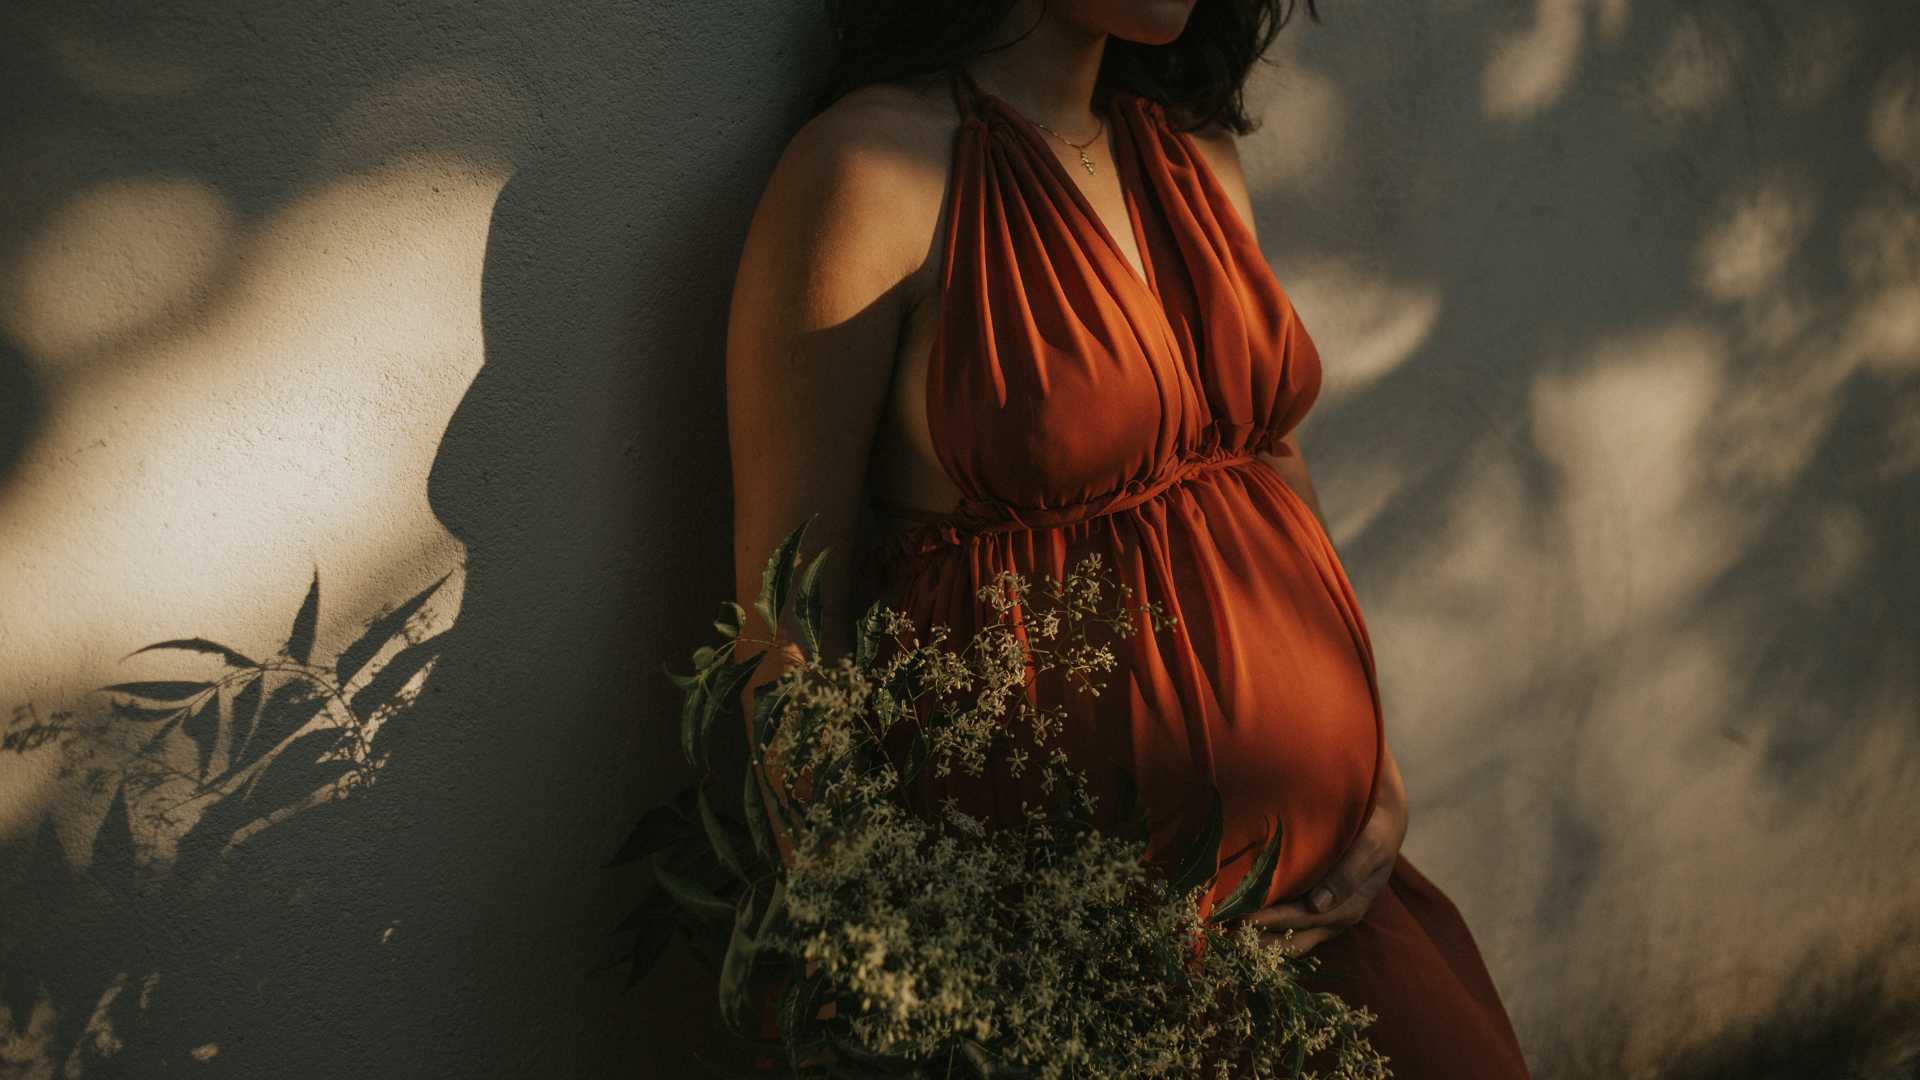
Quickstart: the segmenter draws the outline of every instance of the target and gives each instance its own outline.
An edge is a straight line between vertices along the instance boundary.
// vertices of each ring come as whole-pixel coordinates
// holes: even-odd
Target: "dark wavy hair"
[[[1098,79],[1100,87],[1118,87],[1162,103],[1174,125],[1194,131],[1215,124],[1244,136],[1258,127],[1244,109],[1243,88],[1248,74],[1295,12],[1296,0],[1198,0],[1180,37],[1166,45],[1148,46],[1111,36],[1107,42]],[[852,90],[871,83],[901,81],[954,70],[987,51],[986,43],[1017,0],[825,0],[835,44],[834,59],[811,109],[816,114]],[[1320,21],[1314,0],[1304,0],[1311,19]]]

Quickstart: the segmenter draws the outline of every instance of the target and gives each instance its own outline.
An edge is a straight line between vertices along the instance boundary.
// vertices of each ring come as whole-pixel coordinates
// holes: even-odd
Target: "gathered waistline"
[[[875,547],[886,561],[927,554],[945,547],[956,546],[999,533],[1067,526],[1113,514],[1152,501],[1177,485],[1200,474],[1253,461],[1260,452],[1248,447],[1201,452],[1177,459],[1152,478],[1132,482],[1112,492],[1088,500],[1051,507],[1021,507],[999,501],[963,497],[954,511],[943,515],[916,508],[869,504],[881,516],[911,521],[914,525],[890,531]],[[1277,444],[1266,453],[1286,454],[1285,444]]]

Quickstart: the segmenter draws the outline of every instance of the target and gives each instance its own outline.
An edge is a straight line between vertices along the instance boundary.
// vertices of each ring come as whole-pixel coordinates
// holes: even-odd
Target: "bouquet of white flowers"
[[[1091,693],[1116,658],[1091,632],[1102,626],[1121,636],[1171,623],[1156,603],[1129,606],[1130,589],[1108,582],[1095,555],[1057,581],[1004,572],[978,592],[998,617],[953,648],[943,625],[920,637],[910,618],[876,603],[856,619],[851,656],[821,653],[819,572],[825,550],[795,572],[805,523],[786,536],[767,562],[756,607],[772,637],[749,637],[745,610],[729,601],[716,625],[724,640],[695,651],[693,674],[668,673],[685,693],[681,746],[704,779],[643,818],[615,863],[648,857],[660,888],[620,929],[635,932],[634,979],[651,967],[676,929],[716,968],[721,1019],[752,1046],[783,1051],[790,1074],[803,1077],[1302,1077],[1309,1054],[1339,1080],[1373,1080],[1390,1074],[1362,1033],[1373,1016],[1296,980],[1312,957],[1294,957],[1236,918],[1259,906],[1279,858],[1279,829],[1236,887],[1202,920],[1197,904],[1217,872],[1223,819],[1217,790],[1207,826],[1172,866],[1145,861],[1145,817],[1129,777],[1115,834],[1095,829],[1085,780],[1057,748],[1039,765],[1047,806],[1024,806],[1024,822],[988,824],[948,801],[933,813],[913,812],[904,792],[920,770],[982,772],[990,761],[1017,774],[1034,763],[1001,743],[1022,723],[1041,741],[1060,728],[1065,706],[1038,707],[1025,691],[1038,672],[1055,669]],[[779,648],[780,617],[791,597],[804,648],[779,676],[757,687],[737,821],[711,799],[707,742],[715,721],[742,721],[740,698],[765,654],[739,655],[748,644]],[[778,989],[778,1038],[770,1043],[747,1028],[766,980]]]

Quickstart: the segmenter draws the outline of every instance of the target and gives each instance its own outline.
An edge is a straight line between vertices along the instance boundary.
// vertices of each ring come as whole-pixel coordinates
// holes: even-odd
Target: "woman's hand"
[[[1296,931],[1286,950],[1293,955],[1303,955],[1317,945],[1360,921],[1388,881],[1407,831],[1408,815],[1404,784],[1390,751],[1384,751],[1382,786],[1371,817],[1347,855],[1307,894],[1306,902],[1296,901],[1274,904],[1247,915],[1247,920],[1262,928],[1262,936],[1277,943],[1287,928]]]

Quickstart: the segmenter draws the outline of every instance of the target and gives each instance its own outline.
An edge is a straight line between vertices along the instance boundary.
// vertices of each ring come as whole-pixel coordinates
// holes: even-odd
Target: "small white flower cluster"
[[[873,624],[887,643],[867,664],[808,662],[781,676],[790,701],[776,728],[777,756],[814,780],[794,828],[792,860],[785,866],[785,921],[768,945],[817,964],[837,1005],[839,1035],[869,1051],[946,1067],[958,1053],[984,1054],[1042,1077],[1294,1077],[1304,1056],[1327,1050],[1335,1059],[1328,1080],[1377,1080],[1389,1073],[1362,1033],[1372,1016],[1296,982],[1299,964],[1245,923],[1221,928],[1198,918],[1199,889],[1178,896],[1160,871],[1144,861],[1144,843],[1023,803],[1021,821],[990,823],[964,812],[952,796],[925,816],[908,810],[907,787],[919,767],[944,775],[956,764],[976,775],[995,759],[1016,775],[1033,764],[1022,746],[990,753],[1017,723],[1027,725],[1041,744],[1062,725],[1063,712],[1028,700],[1031,676],[1054,668],[1076,678],[1114,669],[1113,652],[1087,635],[1095,625],[1130,634],[1144,611],[1154,629],[1171,623],[1153,604],[1127,608],[1130,589],[1118,587],[1119,611],[1107,611],[1098,556],[1089,557],[1030,604],[1028,580],[1006,572],[979,593],[1000,618],[951,651],[942,626],[916,641],[910,620],[887,611]],[[1093,801],[1062,750],[1052,745],[1042,766],[1042,792],[1066,782],[1065,796],[1089,811]]]

